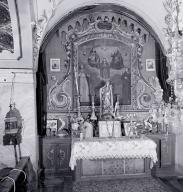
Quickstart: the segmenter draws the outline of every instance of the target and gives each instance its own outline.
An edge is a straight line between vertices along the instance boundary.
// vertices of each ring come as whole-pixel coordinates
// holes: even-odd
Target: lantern
[[[14,105],[13,109],[11,104],[10,106],[10,109],[8,113],[6,114],[5,121],[5,134],[3,138],[3,144],[6,145],[19,145],[21,143],[22,139],[21,133],[22,131],[22,118],[18,109],[16,109]]]
[[[13,145],[14,147],[14,152],[16,165],[18,162],[17,147],[16,147],[18,144],[19,158],[21,158],[21,151],[20,144],[22,141],[22,134],[21,136],[22,128],[22,118],[18,109],[15,108],[15,103],[13,109],[11,103],[10,105],[10,109],[8,113],[6,114],[5,121],[5,133],[3,137],[3,144],[6,145]]]
[[[22,124],[23,120],[21,115],[18,109],[16,109],[14,99],[14,83],[16,75],[13,71],[13,76],[11,88],[10,105],[9,104],[10,109],[8,113],[7,113],[4,122],[5,120],[5,133],[3,137],[3,144],[6,145],[13,145],[14,149],[15,159],[17,165],[18,161],[18,158],[16,146],[18,145],[19,155],[20,159],[21,157],[21,151],[20,144],[22,141],[22,136],[21,134],[23,125],[22,127]],[[13,103],[13,108],[12,106]]]

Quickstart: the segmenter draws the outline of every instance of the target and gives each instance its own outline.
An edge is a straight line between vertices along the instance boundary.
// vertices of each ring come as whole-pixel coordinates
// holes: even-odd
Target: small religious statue
[[[99,137],[120,137],[121,135],[121,122],[117,120],[114,119],[114,112],[113,101],[112,86],[109,81],[108,79],[106,83],[101,89],[100,87],[100,115],[101,119],[98,121],[99,133]]]
[[[83,134],[83,138],[92,138],[93,136],[93,125],[91,121],[90,120],[90,116],[88,116],[86,120],[82,123],[81,128],[81,133]]]
[[[112,117],[113,115],[114,110],[113,109],[113,98],[112,89],[112,85],[111,85],[109,80],[107,80],[106,84],[101,88],[100,89],[100,112],[101,117],[110,116]]]

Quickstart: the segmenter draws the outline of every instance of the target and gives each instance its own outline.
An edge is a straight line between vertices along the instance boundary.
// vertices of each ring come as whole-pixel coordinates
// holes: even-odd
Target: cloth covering
[[[78,140],[74,140],[72,144],[70,161],[69,165],[73,171],[76,165],[76,161],[82,159],[93,160],[97,159],[118,158],[150,158],[151,160],[151,169],[153,165],[157,160],[156,146],[155,142],[148,138],[147,137],[137,138],[121,137],[123,138],[98,138],[88,139],[80,141]]]

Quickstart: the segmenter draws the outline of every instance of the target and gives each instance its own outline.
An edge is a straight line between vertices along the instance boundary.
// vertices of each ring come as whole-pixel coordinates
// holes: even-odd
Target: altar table
[[[78,139],[74,139],[72,143],[71,151],[70,166],[73,171],[76,165],[76,180],[88,179],[97,178],[111,178],[121,177],[144,176],[150,175],[150,169],[157,160],[156,143],[150,139],[144,136],[145,137],[137,138],[122,137],[120,138],[96,138],[86,139],[81,141]]]

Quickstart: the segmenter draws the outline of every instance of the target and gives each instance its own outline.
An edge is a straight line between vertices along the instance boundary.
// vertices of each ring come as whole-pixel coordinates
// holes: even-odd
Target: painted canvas
[[[98,106],[100,105],[99,101],[99,92],[100,88],[104,86],[105,82],[109,80],[112,85],[114,102],[116,102],[117,95],[119,97],[119,101],[120,105],[131,105],[131,47],[119,41],[112,39],[93,39],[79,45],[78,48],[78,72],[79,70],[78,79],[81,105],[86,106],[91,103],[91,95],[95,95],[95,105]]]

